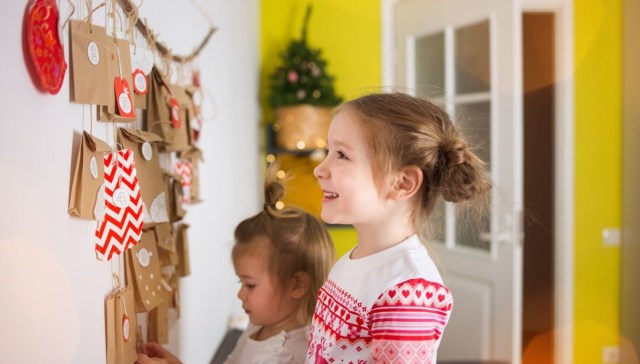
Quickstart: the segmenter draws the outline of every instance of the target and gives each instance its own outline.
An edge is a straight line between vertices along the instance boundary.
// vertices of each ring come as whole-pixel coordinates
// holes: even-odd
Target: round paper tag
[[[179,106],[177,105],[173,105],[171,108],[171,110],[172,116],[174,120],[179,120],[180,118],[180,113]]]
[[[141,147],[141,149],[142,155],[145,160],[149,161],[152,159],[153,155],[153,153],[151,145],[149,142],[144,142]]]
[[[123,208],[129,205],[129,195],[125,189],[121,187],[115,190],[113,194],[113,203],[118,207]]]
[[[98,168],[96,158],[95,156],[92,156],[90,160],[89,166],[91,175],[94,179],[97,179],[98,177]]]
[[[146,77],[141,69],[136,69],[133,74],[133,78],[134,90],[137,94],[146,94],[148,90],[147,78]]]
[[[124,316],[123,314],[122,325],[122,333],[124,342],[128,342],[128,341],[130,337],[130,324],[128,316],[125,314]]]
[[[193,95],[192,99],[194,104],[199,107],[202,103],[203,99],[202,92],[199,88]]]
[[[138,262],[139,262],[141,266],[146,268],[150,263],[150,255],[148,250],[144,248],[142,248],[137,254]]]
[[[96,65],[100,62],[100,57],[99,50],[97,45],[94,41],[90,41],[87,47],[87,53],[89,60],[91,64]]]
[[[128,94],[124,92],[123,92],[119,94],[118,99],[118,103],[124,113],[128,114],[132,111],[132,107]]]

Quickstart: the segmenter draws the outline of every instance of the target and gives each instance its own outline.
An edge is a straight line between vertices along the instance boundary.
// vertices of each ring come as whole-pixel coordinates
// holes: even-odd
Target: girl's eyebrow
[[[237,276],[241,279],[247,279],[247,278],[251,279],[255,279],[255,277],[250,275],[242,274],[244,275],[239,275]]]
[[[348,143],[339,140],[335,140],[331,143],[333,147],[340,147],[351,150],[352,149],[349,145]]]

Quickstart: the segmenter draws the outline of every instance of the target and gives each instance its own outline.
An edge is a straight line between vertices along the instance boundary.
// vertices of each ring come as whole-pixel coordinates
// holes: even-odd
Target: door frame
[[[574,248],[574,109],[573,5],[572,0],[521,0],[521,12],[545,11],[555,14],[556,85],[555,106],[555,154],[554,209],[556,234],[553,241],[554,247],[554,290],[555,364],[569,364],[573,362],[573,336]],[[381,39],[382,81],[383,89],[392,88],[394,83],[393,77],[394,67],[397,58],[393,46],[393,11],[395,4],[403,0],[380,0],[381,14]]]

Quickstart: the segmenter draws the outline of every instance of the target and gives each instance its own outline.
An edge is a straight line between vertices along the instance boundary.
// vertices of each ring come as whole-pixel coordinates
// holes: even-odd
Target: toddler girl
[[[304,363],[309,337],[309,325],[315,306],[315,300],[319,289],[326,279],[334,259],[333,243],[323,224],[313,216],[295,207],[286,207],[280,211],[272,206],[284,195],[283,185],[274,178],[275,168],[270,169],[265,196],[266,204],[262,212],[241,222],[235,230],[236,243],[232,251],[234,267],[242,285],[238,293],[243,308],[248,315],[251,323],[240,338],[237,345],[226,363]]]
[[[272,164],[268,171],[265,186],[265,205],[261,212],[241,222],[235,229],[235,244],[232,250],[232,258],[235,270],[241,284],[238,294],[243,308],[248,315],[250,323],[239,339],[233,351],[225,363],[230,364],[285,363],[304,363],[309,339],[309,326],[315,305],[315,300],[319,289],[326,279],[334,259],[334,249],[332,241],[323,223],[313,216],[296,207],[286,207],[281,210],[275,208],[275,203],[284,196],[284,187],[276,176],[276,165]],[[167,362],[173,364],[180,364],[179,359],[158,344],[148,343],[145,347],[149,356],[139,355],[138,364]]]
[[[358,244],[336,262],[319,293],[312,324],[306,363],[435,363],[439,344],[451,312],[453,300],[425,246],[430,215],[439,198],[452,202],[471,200],[486,194],[490,188],[484,165],[469,148],[455,128],[446,112],[429,101],[400,93],[367,95],[348,102],[337,108],[329,130],[327,157],[314,171],[324,193],[321,216],[325,222],[335,224],[351,224],[357,232]]]

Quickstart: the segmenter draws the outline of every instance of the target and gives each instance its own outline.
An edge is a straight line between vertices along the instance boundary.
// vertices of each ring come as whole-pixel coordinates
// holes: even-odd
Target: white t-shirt
[[[225,364],[297,364],[305,362],[309,337],[309,325],[287,332],[283,331],[272,337],[262,341],[258,341],[251,338],[261,327],[250,324],[240,337],[234,349],[225,362]]]
[[[401,243],[375,254],[360,259],[350,259],[351,251],[338,260],[330,272],[327,282],[320,288],[311,328],[310,340],[306,363],[310,364],[373,363],[399,363],[430,364],[436,362],[438,347],[452,308],[453,300],[449,291],[444,285],[437,268],[419,239],[415,234]]]

